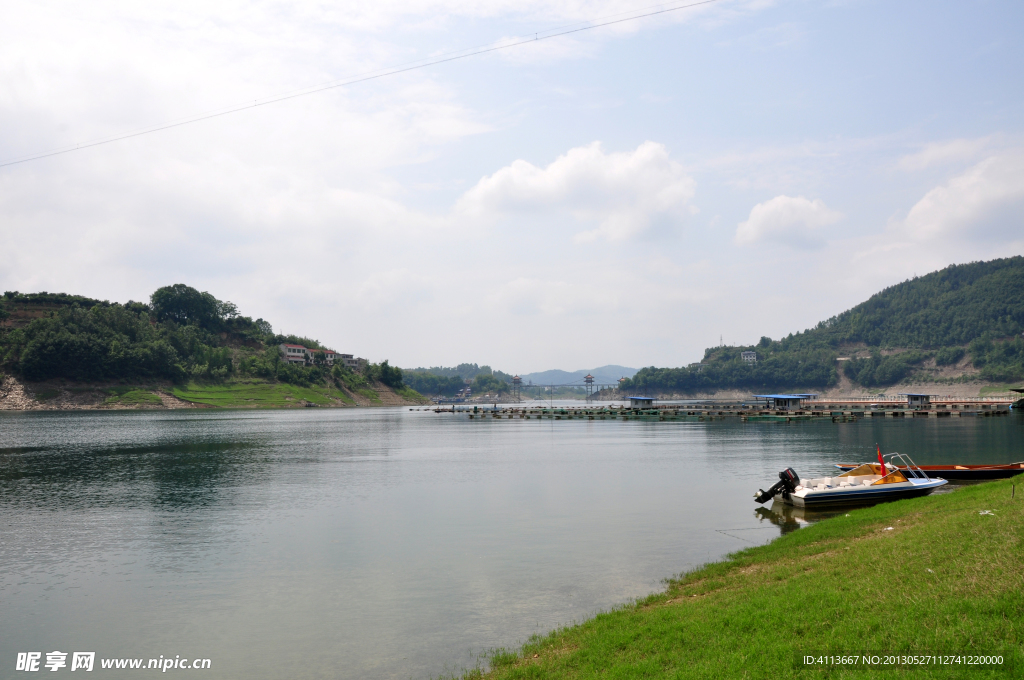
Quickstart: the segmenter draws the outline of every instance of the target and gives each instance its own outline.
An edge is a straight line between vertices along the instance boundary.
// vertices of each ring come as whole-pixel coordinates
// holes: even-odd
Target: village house
[[[360,371],[367,362],[366,359],[354,357],[352,354],[338,354],[338,358],[342,365],[356,371]]]
[[[281,343],[279,349],[283,358],[290,363],[297,363],[305,365],[312,364],[316,353],[323,352],[326,357],[326,364],[333,367],[335,360],[339,356],[335,351],[327,349],[313,349],[307,348],[301,345],[286,343]],[[342,354],[340,358],[345,362],[344,365],[353,367],[345,358],[351,359],[352,355],[346,355]],[[358,359],[354,366],[358,366]]]
[[[286,361],[293,363],[306,364],[306,354],[307,350],[304,346],[295,344],[283,343],[279,346],[281,354]]]

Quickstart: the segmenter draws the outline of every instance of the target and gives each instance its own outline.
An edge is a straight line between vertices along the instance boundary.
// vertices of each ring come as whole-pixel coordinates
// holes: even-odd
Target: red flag
[[[876,444],[877,450],[877,454],[878,460],[881,466],[881,472],[882,476],[886,476],[886,467],[882,455],[880,451],[880,446]]]

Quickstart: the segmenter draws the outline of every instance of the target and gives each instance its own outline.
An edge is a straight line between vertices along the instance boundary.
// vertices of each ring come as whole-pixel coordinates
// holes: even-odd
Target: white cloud
[[[974,237],[999,234],[1019,239],[1024,229],[1020,216],[1024,201],[1024,151],[1016,150],[985,159],[962,174],[931,190],[910,210],[905,220],[896,224],[897,229],[916,239],[955,235]]]
[[[361,284],[356,287],[354,298],[368,313],[385,314],[392,314],[399,310],[404,313],[408,313],[408,309],[429,302],[433,296],[435,283],[431,278],[406,268],[372,272]]]
[[[903,171],[915,171],[946,163],[968,161],[974,159],[992,142],[990,137],[976,139],[957,139],[941,142],[934,142],[927,144],[918,152],[901,157],[896,166]]]
[[[831,210],[819,198],[812,201],[802,196],[794,197],[780,195],[768,201],[755,205],[751,211],[748,220],[738,225],[735,237],[735,242],[744,246],[762,241],[777,241],[798,247],[806,248],[819,247],[824,243],[821,228],[834,223],[842,217],[841,213]]]
[[[600,45],[599,41],[583,39],[592,37],[584,34],[580,36],[561,36],[549,39],[536,40],[533,35],[507,36],[495,41],[492,46],[502,48],[492,52],[488,56],[500,58],[509,63],[520,65],[531,65],[546,64],[565,59],[592,58],[599,52]]]
[[[620,292],[613,287],[565,281],[526,277],[518,277],[501,285],[488,296],[494,307],[516,315],[554,317],[581,315],[588,315],[595,312],[612,310],[619,304]]]
[[[631,152],[605,154],[599,142],[572,149],[543,169],[521,159],[482,179],[460,199],[456,210],[472,217],[493,218],[508,214],[536,212],[571,214],[577,221],[594,228],[577,233],[577,241],[591,241],[601,237],[611,241],[621,241],[645,232],[657,220],[680,221],[696,210],[689,203],[695,192],[695,183],[679,163],[672,160],[663,145],[647,141]]]

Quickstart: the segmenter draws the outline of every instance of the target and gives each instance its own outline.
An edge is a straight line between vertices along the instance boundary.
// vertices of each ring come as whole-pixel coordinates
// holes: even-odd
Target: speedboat
[[[1024,461],[1010,464],[996,465],[931,465],[917,466],[916,469],[924,472],[927,476],[951,480],[984,480],[1008,478],[1020,474],[1024,474]],[[842,471],[847,472],[863,465],[856,463],[838,463],[834,466]],[[904,470],[905,466],[897,466],[898,469]]]
[[[835,477],[824,477],[801,480],[798,474],[790,467],[779,473],[780,480],[767,491],[760,490],[754,495],[755,501],[762,504],[772,500],[800,507],[817,507],[835,505],[867,504],[926,495],[949,482],[945,479],[931,478],[917,467],[905,454],[894,453],[883,456],[895,464],[890,466],[883,463],[864,463]],[[897,467],[896,461],[903,465]]]

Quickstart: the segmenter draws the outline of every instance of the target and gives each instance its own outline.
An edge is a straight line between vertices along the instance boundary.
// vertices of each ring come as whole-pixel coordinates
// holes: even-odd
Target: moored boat
[[[932,465],[914,466],[914,470],[919,470],[929,477],[950,480],[984,480],[1008,478],[1020,474],[1024,474],[1024,461],[1010,464],[998,465]],[[836,463],[835,467],[844,472],[850,471],[862,465],[861,463]],[[897,469],[906,472],[906,466],[897,465]]]
[[[883,463],[866,463],[855,467],[835,477],[825,477],[802,480],[791,467],[779,474],[781,480],[767,491],[759,490],[755,497],[755,502],[762,503],[773,500],[801,507],[819,507],[841,505],[870,504],[885,501],[926,495],[948,483],[946,479],[932,478],[916,470],[917,466],[906,455],[895,453],[884,457],[901,461],[903,469]]]

